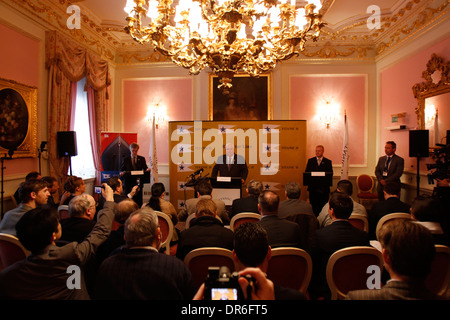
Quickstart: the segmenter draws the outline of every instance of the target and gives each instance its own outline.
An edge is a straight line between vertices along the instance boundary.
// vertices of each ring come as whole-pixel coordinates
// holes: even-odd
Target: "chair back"
[[[298,248],[284,247],[279,247],[271,250],[272,255],[268,263],[267,275],[269,279],[279,286],[290,288],[301,291],[306,294],[307,289],[311,279],[312,271],[312,260],[309,254],[304,250]]]
[[[25,259],[30,253],[29,251],[24,248],[17,237],[8,234],[0,233],[0,271],[18,261]]]
[[[377,235],[380,228],[381,228],[383,224],[390,220],[395,219],[411,219],[411,215],[408,213],[391,213],[382,217],[378,222],[376,228],[376,233]]]
[[[244,213],[239,213],[232,217],[230,221],[230,230],[234,231],[239,225],[245,222],[256,222],[260,220],[261,216],[260,214],[248,212],[242,212]]]
[[[383,260],[382,253],[378,250],[372,247],[356,246],[341,249],[332,254],[329,259],[327,265],[326,274],[327,282],[331,292],[331,299],[333,300],[344,299],[349,291],[356,290],[368,289],[367,282],[370,275],[368,272],[368,267],[374,265],[380,267],[380,277],[383,264]]]
[[[69,212],[69,206],[67,205],[59,205],[58,208],[58,212],[60,219],[60,220],[65,219],[70,217]]]
[[[316,231],[320,228],[318,219],[312,214],[307,214],[301,213],[303,214],[295,214],[287,216],[285,219],[296,223],[299,225],[301,232],[300,231],[301,243],[301,248],[309,252],[312,247],[313,239]]]
[[[366,174],[362,174],[357,177],[357,181],[358,193],[364,193],[364,192],[368,193],[372,193],[372,191],[374,186],[374,182],[373,178],[369,175]]]
[[[425,282],[428,289],[437,295],[441,296],[445,296],[450,286],[450,248],[446,246],[442,245],[435,245],[436,251],[436,255],[432,264],[431,271]]]
[[[352,214],[349,218],[348,221],[355,227],[363,231],[368,232],[369,232],[369,225],[368,220],[365,216],[356,214]]]
[[[155,211],[158,217],[159,224],[162,235],[161,243],[161,247],[165,247],[165,253],[169,255],[170,255],[170,243],[172,238],[173,230],[174,228],[173,223],[168,215],[159,211]]]
[[[232,251],[224,248],[214,247],[205,247],[191,250],[185,257],[184,262],[188,268],[191,272],[193,279],[194,285],[199,288],[206,278],[208,274],[208,268],[212,266],[226,266],[230,269],[230,273],[236,270],[235,264],[233,259],[233,255]]]

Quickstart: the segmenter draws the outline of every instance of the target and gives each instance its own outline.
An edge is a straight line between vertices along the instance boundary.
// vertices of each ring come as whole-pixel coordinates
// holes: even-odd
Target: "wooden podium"
[[[240,177],[218,177],[216,178],[210,178],[210,182],[213,188],[213,199],[218,199],[224,201],[226,206],[231,206],[234,199],[242,198],[242,181]]]

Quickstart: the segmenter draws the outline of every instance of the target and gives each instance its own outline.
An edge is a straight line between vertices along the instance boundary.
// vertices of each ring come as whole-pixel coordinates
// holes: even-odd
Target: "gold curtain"
[[[46,31],[46,66],[49,70],[48,129],[48,147],[50,167],[50,174],[58,179],[61,184],[66,179],[69,162],[69,158],[59,158],[57,147],[57,131],[70,131],[73,110],[72,105],[75,94],[72,89],[72,83],[86,77],[86,86],[92,88],[94,92],[93,114],[95,118],[95,149],[93,153],[97,172],[96,176],[100,177],[100,151],[101,131],[108,131],[109,127],[108,121],[109,117],[109,103],[108,88],[111,82],[108,62],[102,59],[82,46],[54,31]]]

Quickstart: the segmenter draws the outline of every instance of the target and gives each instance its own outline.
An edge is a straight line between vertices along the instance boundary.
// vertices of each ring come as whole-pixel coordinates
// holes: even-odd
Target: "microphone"
[[[194,176],[202,173],[204,170],[202,167],[201,169],[199,169],[192,174],[192,176]]]

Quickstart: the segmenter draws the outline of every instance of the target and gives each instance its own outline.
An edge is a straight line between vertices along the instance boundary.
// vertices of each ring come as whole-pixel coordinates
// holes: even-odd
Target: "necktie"
[[[321,160],[322,159],[318,158],[317,159],[318,166],[320,166],[321,162]]]
[[[228,157],[228,170],[230,170],[232,161],[232,158],[230,157]]]
[[[136,169],[136,159],[137,158],[133,157],[133,169]]]
[[[392,157],[387,157],[385,166],[386,170],[387,170],[391,161]]]

